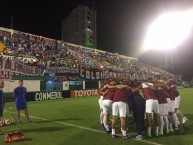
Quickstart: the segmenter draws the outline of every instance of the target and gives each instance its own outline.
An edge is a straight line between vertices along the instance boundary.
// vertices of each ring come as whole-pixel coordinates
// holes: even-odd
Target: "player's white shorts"
[[[169,112],[174,112],[175,110],[175,100],[170,100],[168,104],[169,111],[168,109]]]
[[[167,109],[169,113],[169,106],[170,98],[166,98],[168,106],[167,104]]]
[[[166,98],[168,104],[170,102],[170,98]]]
[[[180,102],[181,97],[179,96],[177,97],[175,97],[175,108],[179,108]]]
[[[163,115],[168,115],[168,103],[163,103],[165,104],[159,104],[159,105],[160,114],[158,115],[165,116]]]
[[[149,100],[146,100],[146,113],[160,113],[158,100],[151,99],[147,99]]]
[[[103,110],[103,105],[102,100],[103,102],[103,96],[100,96],[99,100],[98,101],[100,109],[101,110]]]
[[[114,102],[112,106],[112,115],[114,116],[118,116],[119,113],[120,117],[126,117],[126,103],[124,102]]]
[[[106,114],[110,114],[112,111],[112,107],[113,101],[111,100],[104,100],[102,101],[103,105],[103,113]]]

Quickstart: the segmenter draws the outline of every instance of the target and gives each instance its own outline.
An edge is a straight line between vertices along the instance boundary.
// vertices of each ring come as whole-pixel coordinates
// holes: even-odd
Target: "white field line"
[[[45,102],[40,104],[30,104],[26,106],[36,106],[37,105],[53,104],[54,103],[55,104],[55,103],[65,103],[65,102],[72,102],[72,100],[65,100],[65,99],[64,100],[60,99],[60,101],[56,101],[56,102],[55,101],[51,103],[50,101],[49,103],[45,103]],[[40,102],[40,101],[35,101],[35,102]],[[47,100],[43,100],[43,101],[47,101]],[[34,101],[33,102],[34,102]],[[41,102],[42,102],[42,101]]]
[[[59,103],[72,102],[72,100],[67,100],[63,99],[65,100],[60,99],[60,101],[54,101],[51,103],[52,102],[46,103],[46,101],[47,101],[49,100],[35,101],[31,101],[34,102],[41,102],[45,101],[44,103],[36,104],[29,104],[29,102],[26,103],[28,103],[27,106],[34,106],[39,105],[37,106],[41,105],[39,106],[43,105],[47,104],[45,105],[49,104],[47,105],[52,104]],[[57,100],[59,100],[58,98]],[[50,99],[49,101],[51,101]],[[76,100],[75,99],[75,101],[76,101]],[[97,103],[97,102],[96,101],[96,103]],[[12,109],[12,108],[11,107],[11,109]]]
[[[64,125],[73,127],[82,129],[92,131],[94,132],[105,133],[104,131],[94,129],[81,126],[67,123],[59,121],[52,121],[48,119],[38,117],[32,116],[29,117],[32,118],[39,120],[48,121],[55,123]],[[145,140],[135,140],[137,141],[146,143],[152,145],[163,145],[161,144]],[[10,111],[6,110],[4,111],[12,114],[16,114],[17,113]],[[24,114],[20,114],[23,116],[24,116]]]

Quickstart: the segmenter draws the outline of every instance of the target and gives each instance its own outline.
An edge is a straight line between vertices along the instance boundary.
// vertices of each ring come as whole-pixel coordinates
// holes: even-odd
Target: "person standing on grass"
[[[109,122],[110,115],[112,111],[112,106],[113,102],[114,94],[116,90],[116,89],[115,87],[113,88],[108,88],[108,89],[104,94],[103,103],[102,101],[103,105],[104,121],[105,131],[108,133],[110,133],[111,129],[110,131]],[[117,85],[116,84],[115,80],[112,80],[109,84],[109,86],[113,86]]]
[[[136,91],[132,91],[132,95],[128,98],[128,105],[130,109],[131,110],[133,115],[134,121],[135,122],[138,135],[134,138],[137,140],[142,140],[143,138],[145,127],[145,118],[144,120],[145,116],[144,117],[145,113],[145,103],[146,103],[145,99],[141,96],[139,91],[137,87],[141,85],[141,83],[137,81],[139,80],[134,79],[134,80],[129,82],[129,86],[134,90]]]
[[[28,90],[24,87],[23,86],[23,80],[19,80],[19,86],[15,88],[13,92],[14,94],[15,99],[16,107],[17,112],[18,124],[22,124],[22,122],[20,118],[20,111],[23,110],[24,110],[25,115],[29,123],[32,123],[32,121],[29,117],[28,108],[27,110],[27,105],[25,97],[25,95],[27,91]]]
[[[170,78],[167,82],[167,83],[169,87],[169,97],[170,95],[169,109],[170,125],[170,129],[172,126],[172,120],[174,124],[174,130],[178,132],[179,130],[178,122],[178,118],[175,111],[175,98],[179,96],[179,94],[176,90],[176,86],[174,85],[174,81],[171,79]]]
[[[3,90],[2,90],[4,87],[4,81],[0,80],[0,116],[1,118],[3,116],[3,112],[5,103],[5,99]],[[3,134],[1,130],[0,133],[1,136]]]
[[[113,139],[117,137],[115,133],[116,119],[119,114],[120,117],[122,133],[123,135],[122,134],[122,139],[130,139],[131,137],[127,135],[126,126],[126,111],[127,113],[126,106],[128,98],[131,94],[132,93],[132,89],[131,88],[127,86],[126,82],[120,81],[120,85],[116,85],[117,90],[115,91],[113,100],[112,111],[112,137]]]
[[[103,107],[103,103],[104,93],[107,91],[109,82],[111,80],[107,80],[103,82],[100,89],[99,93],[100,97],[98,100],[99,105],[100,109],[100,122],[103,129],[106,130],[105,128],[104,121],[104,116]]]
[[[160,112],[159,107],[158,100],[155,93],[155,86],[154,86],[152,78],[149,78],[147,82],[143,82],[138,88],[139,89],[141,88],[144,95],[144,97],[146,101],[146,107],[145,109],[146,113],[147,129],[147,133],[148,137],[151,137],[152,119],[152,113],[156,114],[155,115],[155,124],[156,126],[155,135],[158,136],[159,126],[159,114]]]
[[[171,83],[174,85],[171,87],[174,87],[176,96],[175,99],[175,112],[178,119],[178,124],[180,124],[178,116],[179,117],[181,117],[182,123],[183,124],[187,122],[188,120],[188,118],[183,115],[182,112],[181,113],[179,109],[181,97],[177,89],[176,82],[173,80]]]
[[[169,131],[169,127],[168,112],[168,105],[167,98],[169,95],[167,91],[167,85],[165,81],[161,79],[160,75],[156,75],[155,78],[154,86],[157,88],[156,92],[156,96],[158,100],[159,105],[160,115],[159,113],[160,118],[159,135],[163,135],[163,130],[165,125],[166,132],[168,135]]]

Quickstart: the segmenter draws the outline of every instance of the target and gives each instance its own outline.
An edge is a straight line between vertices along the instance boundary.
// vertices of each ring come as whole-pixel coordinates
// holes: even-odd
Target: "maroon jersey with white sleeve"
[[[147,100],[152,99],[157,100],[157,98],[155,94],[155,91],[149,87],[144,83],[143,82],[141,86],[144,96],[144,98]],[[153,86],[153,84],[151,83],[149,83],[147,84]]]
[[[159,104],[163,104],[167,103],[167,99],[166,101],[167,96],[164,91],[161,87],[158,87],[158,89],[156,95],[156,96],[158,100]]]
[[[125,88],[117,88],[117,90],[115,92],[113,102],[123,102],[127,103],[128,102],[128,98],[132,93],[132,89],[124,87]]]
[[[99,91],[99,95],[102,96],[103,96],[103,92],[104,92],[109,88],[105,87],[109,84],[109,81],[106,81],[102,83],[101,86],[101,87]],[[103,90],[102,92],[101,90],[102,88]],[[105,88],[105,89],[104,90],[104,88]]]
[[[170,88],[170,93],[169,91],[170,95],[170,100],[174,100],[176,99],[174,98],[179,96],[179,92],[176,90],[176,86],[175,85],[171,85]]]
[[[109,88],[107,92],[104,96],[103,100],[109,100],[113,101],[114,96],[115,92],[117,89],[118,88]]]

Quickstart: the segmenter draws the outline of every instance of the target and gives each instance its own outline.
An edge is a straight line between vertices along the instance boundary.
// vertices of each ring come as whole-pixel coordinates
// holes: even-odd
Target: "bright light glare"
[[[147,34],[146,39],[145,37],[144,48],[146,50],[152,49],[167,50],[172,49],[178,46],[179,45],[187,38],[191,31],[193,24],[193,10],[189,11],[181,12],[175,12],[162,15],[156,19],[150,27]]]

